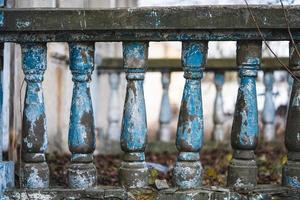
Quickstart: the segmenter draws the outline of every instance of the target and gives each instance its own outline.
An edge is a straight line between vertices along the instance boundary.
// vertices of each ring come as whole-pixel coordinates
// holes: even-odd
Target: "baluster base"
[[[252,160],[234,159],[236,158],[232,159],[229,166],[228,175],[227,185],[230,187],[239,188],[252,188],[256,186],[257,184],[257,180],[256,178],[257,174],[257,170],[256,161]]]
[[[95,165],[92,163],[71,163],[68,169],[68,183],[70,188],[80,188],[84,189],[85,188],[89,188],[95,186],[97,182],[97,174]]]
[[[49,186],[49,170],[48,166],[46,162],[43,162],[39,163],[24,163],[22,169],[22,186],[25,188],[33,189],[42,188],[48,188]]]
[[[275,138],[275,128],[274,124],[270,123],[268,123],[264,125],[263,132],[264,141],[269,142],[274,140]]]
[[[284,165],[283,170],[282,179],[282,183],[284,186],[288,186],[300,189],[300,161],[288,161],[286,165]]]
[[[175,186],[176,186],[181,189],[185,190],[186,189],[194,189],[200,187],[202,182],[202,166],[200,162],[201,161],[177,161],[175,165],[173,174],[174,182]]]
[[[148,169],[146,164],[147,163],[143,161],[141,162],[127,162],[123,161],[121,165],[119,173],[120,181],[121,186],[127,188],[144,188],[148,186]]]

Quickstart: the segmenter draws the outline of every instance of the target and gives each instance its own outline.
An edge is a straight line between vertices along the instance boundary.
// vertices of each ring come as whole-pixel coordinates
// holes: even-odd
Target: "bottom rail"
[[[211,187],[202,187],[198,189],[178,191],[176,188],[172,188],[158,191],[151,188],[147,189],[135,189],[127,191],[124,189],[119,187],[101,186],[88,189],[64,189],[60,188],[42,189],[32,189],[28,190],[24,189],[12,189],[6,191],[4,199],[17,200],[36,200],[45,199],[49,200],[54,199],[70,199],[74,200],[79,199],[107,199],[142,200],[152,199],[163,200],[168,200],[170,199],[177,200],[183,199],[196,200],[265,200],[274,199],[295,200],[300,198],[300,191],[293,191],[286,187],[270,185],[258,185],[255,189],[242,191],[235,191],[227,188]]]

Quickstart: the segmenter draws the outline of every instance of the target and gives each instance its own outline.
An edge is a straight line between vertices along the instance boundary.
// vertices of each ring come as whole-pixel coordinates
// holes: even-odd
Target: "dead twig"
[[[247,0],[244,0],[245,3],[249,12],[254,23],[256,27],[258,32],[259,32],[260,36],[262,39],[264,43],[269,50],[280,64],[282,66],[283,66],[294,79],[295,80],[298,82],[300,82],[300,81],[290,69],[290,68],[283,63],[271,48],[267,42],[260,28],[252,11],[248,4]]]
[[[280,0],[281,5],[284,15],[288,31],[289,35],[289,36],[294,47],[299,58],[300,58],[300,54],[298,49],[293,38],[290,27],[287,13],[287,10],[284,6],[282,0]]]

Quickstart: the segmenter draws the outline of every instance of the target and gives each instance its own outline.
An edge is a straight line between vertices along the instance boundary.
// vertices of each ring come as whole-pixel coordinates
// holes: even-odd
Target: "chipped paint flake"
[[[4,25],[4,12],[2,11],[0,11],[0,27],[3,27]]]
[[[17,19],[16,23],[16,27],[19,29],[22,29],[30,27],[31,23],[30,21],[23,21],[23,19]]]
[[[202,101],[201,86],[202,70],[206,61],[207,53],[207,42],[183,42],[182,47],[182,61],[185,73],[184,76],[186,78],[180,110],[176,138],[176,146],[180,153],[179,154],[174,169],[174,180],[177,186],[181,189],[190,189],[198,187],[201,185],[201,181],[202,167],[199,161],[199,151],[202,147],[204,130],[203,119]]]

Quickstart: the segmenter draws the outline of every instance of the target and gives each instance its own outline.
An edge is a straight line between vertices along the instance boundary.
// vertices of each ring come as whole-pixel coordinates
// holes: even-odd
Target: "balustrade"
[[[276,194],[298,196],[300,185],[300,139],[298,118],[300,118],[299,104],[300,86],[298,81],[300,60],[296,48],[300,48],[299,36],[300,16],[299,7],[290,7],[289,12],[294,20],[291,24],[297,45],[290,44],[290,67],[296,78],[293,83],[286,126],[285,142],[288,153],[288,162],[283,166],[282,186],[266,186],[265,191],[257,182],[257,165],[255,152],[259,137],[256,85],[256,77],[261,64],[262,38],[249,16],[247,7],[211,7],[150,8],[91,10],[48,10],[38,9],[34,10],[0,9],[0,42],[15,42],[21,44],[23,69],[26,85],[23,113],[21,147],[21,188],[7,189],[13,185],[12,165],[0,160],[0,174],[10,177],[0,182],[0,195],[16,199],[46,199],[72,198],[76,199],[93,198],[108,198],[131,199],[138,192],[151,190],[154,199],[228,199],[257,198],[261,196],[268,198]],[[158,191],[149,186],[149,170],[146,162],[145,151],[147,143],[147,123],[143,84],[145,75],[148,70],[148,44],[152,41],[182,41],[181,59],[174,62],[176,66],[174,70],[164,63],[161,69],[163,92],[160,111],[158,137],[162,141],[169,141],[171,137],[169,126],[171,119],[171,112],[169,96],[170,74],[175,71],[184,71],[185,82],[178,120],[175,145],[178,151],[177,159],[173,171],[173,187],[166,190]],[[47,64],[47,42],[69,42],[70,69],[72,74],[73,87],[68,138],[69,149],[71,153],[71,160],[67,170],[68,188],[51,188],[49,170],[45,155],[47,148],[47,127],[42,83]],[[97,175],[93,155],[96,145],[94,118],[90,89],[91,76],[94,69],[94,42],[121,41],[123,45],[123,64],[122,68],[108,68],[110,88],[109,114],[107,118],[109,123],[108,134],[111,140],[120,140],[120,146],[124,153],[119,172],[120,187],[97,187]],[[225,81],[224,76],[225,72],[239,69],[240,80],[231,133],[231,143],[233,150],[233,157],[229,165],[226,189],[202,187],[202,178],[204,171],[199,158],[204,138],[204,122],[201,83],[204,70],[213,71],[215,75],[216,96],[214,106],[214,125],[213,136],[216,141],[223,142],[225,135],[223,124],[224,120],[222,89]],[[289,40],[289,34],[284,30],[286,23],[284,18],[278,17],[282,11],[275,7],[261,7],[251,6],[266,40]],[[237,40],[237,60],[222,68],[214,68],[207,58],[208,41]],[[273,79],[273,71],[280,69],[273,62],[271,67],[262,66],[265,71],[264,81],[266,89],[264,110],[262,116],[264,124],[263,134],[266,141],[274,137],[274,121],[275,109],[272,95]],[[126,72],[127,86],[121,127],[119,127],[118,102],[118,89],[121,71]],[[236,16],[234,23],[227,16]],[[217,66],[225,60],[219,60]]]

